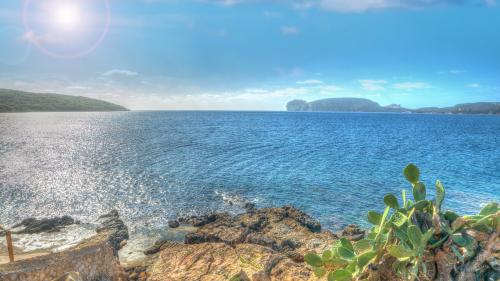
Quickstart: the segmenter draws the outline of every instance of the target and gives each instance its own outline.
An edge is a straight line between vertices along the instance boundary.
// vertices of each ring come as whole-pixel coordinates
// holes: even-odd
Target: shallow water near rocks
[[[402,175],[402,168],[411,161],[420,166],[423,180],[432,196],[434,180],[440,179],[446,187],[445,207],[464,213],[473,213],[487,202],[500,198],[500,116],[490,116],[340,113],[236,112],[115,112],[111,113],[42,113],[0,114],[0,224],[11,225],[27,217],[50,217],[68,215],[85,222],[92,222],[112,209],[117,209],[133,234],[142,235],[148,229],[166,229],[168,220],[182,215],[199,214],[214,210],[238,213],[245,202],[253,202],[259,207],[292,204],[319,219],[324,227],[335,230],[349,223],[364,223],[365,213],[371,209],[383,209],[382,197],[390,191],[399,195],[402,188],[410,189]]]

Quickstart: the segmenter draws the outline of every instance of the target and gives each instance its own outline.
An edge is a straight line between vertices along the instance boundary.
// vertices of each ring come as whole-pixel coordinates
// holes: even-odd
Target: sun
[[[108,31],[110,23],[110,15],[109,0],[24,0],[23,19],[25,30],[25,38],[45,54],[57,58],[70,59],[82,57],[94,51],[104,40]]]
[[[52,8],[52,22],[55,27],[61,30],[74,30],[78,28],[81,24],[82,18],[82,12],[81,8],[76,3],[60,2]]]

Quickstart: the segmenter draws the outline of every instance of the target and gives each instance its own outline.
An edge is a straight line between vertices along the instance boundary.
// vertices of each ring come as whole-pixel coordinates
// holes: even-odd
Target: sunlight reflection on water
[[[432,195],[434,179],[439,178],[444,182],[448,194],[446,206],[464,212],[476,211],[481,203],[500,198],[500,118],[496,116],[464,116],[385,114],[211,112],[121,112],[117,113],[48,113],[0,114],[0,222],[9,225],[29,216],[41,217],[69,215],[83,221],[91,221],[112,209],[118,209],[133,232],[143,230],[144,226],[163,227],[169,218],[214,210],[240,212],[243,202],[253,202],[260,206],[293,204],[320,219],[326,228],[337,228],[347,223],[362,223],[367,210],[381,207],[384,194],[390,192],[400,194],[400,188],[408,188],[401,174],[402,167],[411,161],[419,165]]]

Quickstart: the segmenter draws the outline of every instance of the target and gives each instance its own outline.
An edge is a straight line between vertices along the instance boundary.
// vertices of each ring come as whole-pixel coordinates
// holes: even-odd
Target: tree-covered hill
[[[398,105],[381,106],[377,103],[368,99],[358,98],[328,98],[309,102],[302,100],[292,100],[286,104],[287,111],[309,111],[313,112],[318,111],[329,112],[391,112],[426,113],[457,114],[500,114],[500,102],[482,102],[458,104],[454,106],[441,108],[437,107],[429,107],[417,109],[409,109],[401,107]]]
[[[79,96],[61,95],[57,94],[35,93],[4,89],[0,89],[0,112],[43,112],[90,111],[124,111],[128,110],[125,107],[108,102],[100,100]]]

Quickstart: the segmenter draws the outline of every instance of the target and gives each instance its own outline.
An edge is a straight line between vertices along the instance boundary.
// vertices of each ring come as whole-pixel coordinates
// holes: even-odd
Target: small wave
[[[217,190],[213,191],[217,196],[221,198],[224,203],[231,206],[235,206],[242,207],[247,203],[252,203],[256,204],[260,201],[258,198],[248,199],[240,196],[236,194],[232,194],[230,193]]]
[[[59,232],[34,234],[13,234],[13,246],[24,252],[29,252],[39,250],[49,250],[53,252],[58,252],[76,245],[80,242],[93,236],[96,235],[95,229],[89,225],[71,225],[66,227]]]

